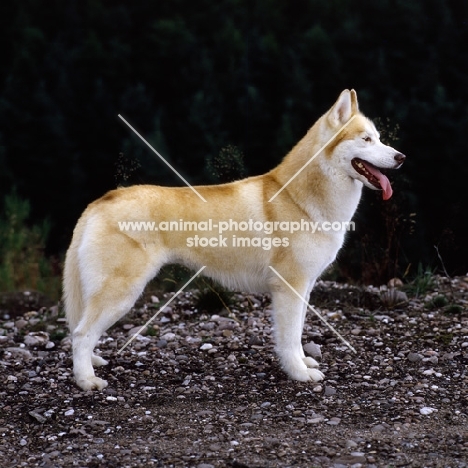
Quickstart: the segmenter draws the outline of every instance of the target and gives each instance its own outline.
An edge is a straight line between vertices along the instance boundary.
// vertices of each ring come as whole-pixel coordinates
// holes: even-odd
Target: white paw
[[[100,378],[95,376],[91,376],[91,377],[84,378],[76,380],[77,385],[83,389],[84,390],[102,390],[106,387],[108,386],[108,382]]]
[[[317,368],[319,367],[319,363],[314,359],[311,357],[306,357],[302,359],[305,364],[308,368]]]
[[[309,374],[310,381],[311,380],[315,382],[318,382],[323,380],[325,376],[322,372],[317,369],[312,369],[310,368],[306,370]]]
[[[312,381],[316,382],[320,381],[324,379],[324,374],[317,369],[313,368],[308,368],[303,361],[302,359],[294,366],[284,368],[290,377],[294,380],[305,382]]]
[[[108,364],[108,361],[97,355],[92,354],[92,362],[93,366],[100,367],[98,366],[103,366]]]

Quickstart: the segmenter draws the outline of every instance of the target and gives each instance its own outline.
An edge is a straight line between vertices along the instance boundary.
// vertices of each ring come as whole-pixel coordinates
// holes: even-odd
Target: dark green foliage
[[[442,308],[448,305],[449,301],[446,296],[442,295],[437,295],[427,304],[425,305],[429,308],[434,309],[438,308]]]
[[[200,312],[214,313],[223,310],[230,312],[230,307],[232,306],[234,295],[233,293],[203,278],[197,283],[198,291],[195,297],[195,308]]]
[[[228,145],[220,150],[219,154],[208,161],[208,169],[210,173],[215,179],[217,183],[231,182],[243,178],[247,175],[244,164],[243,155],[239,148],[232,145]]]
[[[396,148],[398,144],[399,138],[400,125],[397,123],[392,124],[392,123],[388,117],[384,119],[379,117],[372,120],[380,134],[380,140],[385,144]]]
[[[436,336],[437,341],[447,346],[451,343],[454,337],[453,334],[449,333],[443,333],[441,334]]]
[[[60,295],[60,273],[55,271],[53,261],[44,255],[46,241],[50,228],[49,222],[45,221],[40,224],[29,226],[30,206],[29,202],[20,198],[14,192],[5,197],[3,210],[0,214],[0,291],[33,290],[42,292],[54,299],[58,299]]]
[[[427,268],[424,268],[421,263],[418,266],[416,275],[412,279],[405,287],[405,290],[411,295],[417,298],[422,295],[426,294],[434,285],[434,272]]]
[[[200,312],[205,312],[212,313],[219,312],[223,309],[229,310],[234,300],[234,294],[213,281],[203,276],[199,276],[191,282],[190,289],[197,289],[194,304],[195,308]],[[149,290],[168,292],[176,292],[193,276],[195,272],[181,265],[175,264],[171,264],[163,267],[156,278],[152,281],[148,287]]]
[[[61,253],[69,243],[74,223],[86,204],[119,184],[142,183],[181,185],[180,180],[116,117],[120,113],[193,184],[213,182],[208,160],[213,162],[227,145],[233,144],[244,156],[246,175],[255,175],[273,168],[314,122],[329,107],[343,88],[356,88],[362,110],[371,117],[380,116],[384,131],[387,119],[400,129],[396,146],[409,157],[401,171],[392,176],[396,197],[385,205],[373,194],[367,194],[358,214],[360,232],[349,240],[350,253],[341,258],[339,276],[367,281],[403,274],[412,265],[434,263],[433,245],[438,245],[449,274],[465,274],[468,268],[466,183],[468,172],[465,153],[468,123],[468,76],[465,72],[468,10],[467,2],[366,0],[358,3],[345,0],[284,2],[279,0],[164,1],[106,2],[101,0],[47,3],[21,0],[2,4],[0,86],[0,198],[9,193],[14,182],[22,196],[32,201],[32,222],[49,217],[53,222],[48,248]],[[137,172],[130,162],[116,174],[115,157],[121,153],[142,165]],[[240,165],[234,157],[232,168],[219,178],[233,179]],[[416,225],[408,226],[410,214],[417,213]]]
[[[444,312],[448,314],[454,314],[454,315],[462,313],[464,309],[463,306],[456,304],[449,304],[446,308],[445,306]]]
[[[127,185],[132,176],[132,174],[141,168],[141,164],[137,159],[127,156],[123,153],[119,153],[119,155],[115,164],[115,176],[116,186],[123,186]]]
[[[152,282],[148,289],[161,290],[164,292],[176,292],[193,276],[194,272],[184,266],[176,264],[170,264],[163,267],[156,278]]]

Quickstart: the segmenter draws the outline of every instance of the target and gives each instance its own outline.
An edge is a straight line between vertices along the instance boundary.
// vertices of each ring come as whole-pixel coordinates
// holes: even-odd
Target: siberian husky
[[[346,223],[350,221],[359,203],[363,186],[381,191],[385,201],[393,195],[390,182],[380,169],[398,169],[406,158],[403,154],[380,142],[377,128],[359,110],[355,91],[344,90],[330,110],[322,116],[277,167],[265,174],[221,185],[176,188],[144,185],[113,190],[88,206],[77,223],[66,257],[63,286],[67,319],[72,336],[74,373],[78,386],[85,390],[106,388],[107,382],[95,375],[93,366],[104,365],[108,362],[93,353],[100,336],[130,309],[147,284],[166,263],[180,263],[196,270],[205,265],[204,274],[229,288],[245,291],[269,292],[272,296],[276,349],[282,368],[293,379],[300,381],[321,381],[324,377],[317,362],[303,353],[301,338],[307,308],[301,297],[307,300],[317,278],[335,258],[343,243],[346,230],[324,229],[332,223]],[[123,229],[133,223],[152,222],[155,229]],[[306,228],[309,224],[318,227],[313,233]],[[190,232],[175,227],[191,226]],[[220,234],[219,226],[226,229]]]

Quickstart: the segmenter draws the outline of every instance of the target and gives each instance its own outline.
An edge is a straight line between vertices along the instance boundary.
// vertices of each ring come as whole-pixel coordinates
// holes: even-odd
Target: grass
[[[30,215],[30,202],[22,199],[14,192],[4,197],[3,211],[0,215],[0,291],[13,291],[34,290],[42,293],[54,300],[58,300],[60,296],[61,284],[60,274],[55,273],[54,262],[45,256],[45,247],[51,224],[46,220],[33,226],[28,222]]]
[[[447,346],[450,345],[453,339],[453,334],[449,333],[444,333],[437,336],[437,341],[438,341],[442,344]]]
[[[147,329],[147,336],[149,336],[154,337],[159,336],[159,331],[157,330],[152,326],[148,326]]]
[[[430,301],[426,304],[427,309],[428,308],[433,309],[443,308],[449,304],[449,301],[446,296],[442,295],[437,295]]]
[[[445,307],[444,312],[448,314],[459,314],[463,312],[463,306],[462,306],[458,304],[450,304]]]
[[[407,284],[404,289],[408,294],[413,296],[418,297],[425,294],[431,290],[434,286],[434,272],[428,268],[425,268],[419,263],[417,272],[415,276],[412,281]]]
[[[195,294],[195,307],[200,311],[211,313],[218,312],[224,309],[231,313],[230,308],[233,302],[234,293],[231,292],[213,283],[202,278],[203,287]]]

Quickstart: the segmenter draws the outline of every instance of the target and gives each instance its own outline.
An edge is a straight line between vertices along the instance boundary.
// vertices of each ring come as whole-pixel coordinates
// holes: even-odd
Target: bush
[[[60,275],[54,272],[53,262],[45,256],[45,245],[50,229],[50,223],[46,220],[38,225],[30,226],[26,223],[30,215],[30,202],[22,199],[14,192],[9,195],[5,196],[3,213],[0,217],[0,291],[34,290],[42,292],[55,300],[60,297]]]

